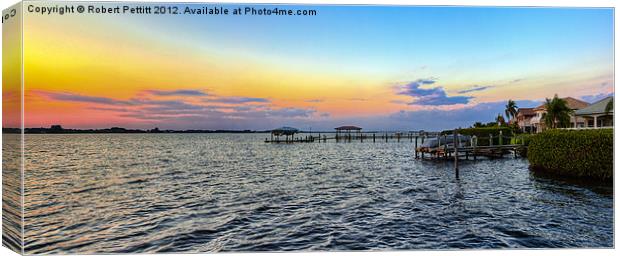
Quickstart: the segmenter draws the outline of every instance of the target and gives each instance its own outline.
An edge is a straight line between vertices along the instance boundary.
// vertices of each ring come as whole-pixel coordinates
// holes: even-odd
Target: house
[[[516,121],[519,128],[524,132],[529,133],[536,132],[536,126],[532,123],[532,119],[536,116],[536,111],[535,113],[534,108],[519,108],[515,120]]]
[[[546,109],[545,104],[543,104],[533,109],[535,116],[531,119],[530,124],[535,127],[534,132],[542,132],[546,128],[545,125],[544,118],[543,118],[546,113]],[[588,107],[590,104],[586,102],[570,97],[561,98],[566,101],[568,106],[571,110],[576,111]],[[586,127],[586,121],[585,117],[572,115],[570,121],[569,127],[577,128]]]
[[[613,96],[610,96],[594,103],[584,108],[575,111],[574,115],[585,120],[585,127],[592,128],[598,128],[613,127]],[[606,111],[606,109],[608,104],[612,104],[611,110]]]

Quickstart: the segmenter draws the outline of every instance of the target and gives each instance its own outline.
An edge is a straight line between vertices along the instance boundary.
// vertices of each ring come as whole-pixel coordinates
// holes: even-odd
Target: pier
[[[360,132],[350,133],[328,132],[302,133],[297,133],[297,136],[291,135],[287,136],[283,139],[278,136],[271,136],[271,138],[266,138],[264,143],[320,143],[335,142],[339,143],[352,142],[369,143],[390,142],[394,142],[398,143],[402,142],[417,143],[423,143],[425,139],[435,137],[440,134],[436,132],[380,132],[366,132],[364,133]]]
[[[505,136],[502,134],[496,135],[490,134],[486,137],[468,136],[459,134],[457,129],[451,134],[443,134],[439,132],[409,131],[411,132],[362,132],[355,127],[345,127],[349,130],[343,134],[342,129],[337,129],[337,132],[322,132],[300,134],[296,129],[294,133],[289,127],[284,139],[280,137],[283,133],[281,128],[274,131],[277,136],[265,139],[265,143],[326,143],[330,142],[341,143],[350,143],[354,142],[363,143],[412,143],[414,147],[414,155],[416,159],[433,160],[452,160],[454,159],[475,160],[479,157],[492,158],[500,158],[511,154],[517,157],[521,156],[521,152],[528,149],[517,136]],[[477,143],[483,141],[486,143]]]

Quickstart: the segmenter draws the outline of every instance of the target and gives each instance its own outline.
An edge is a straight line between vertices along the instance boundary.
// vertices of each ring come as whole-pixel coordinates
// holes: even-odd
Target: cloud
[[[222,98],[209,99],[208,102],[214,102],[228,104],[234,104],[253,103],[269,103],[270,101],[271,100],[265,98],[245,97],[220,97]]]
[[[129,110],[125,108],[120,108],[102,107],[88,107],[88,109],[100,111],[104,111],[119,112],[129,112]]]
[[[146,90],[147,93],[158,96],[207,96],[208,94],[203,92],[199,90]]]
[[[391,100],[390,103],[397,104],[407,104],[407,102],[402,100]]]
[[[440,106],[445,105],[466,104],[474,97],[464,96],[448,96],[442,87],[436,87],[427,89],[419,88],[423,85],[431,85],[436,83],[435,79],[420,79],[397,87],[397,93],[401,95],[406,95],[414,98],[414,100],[408,104],[413,105],[423,105]]]
[[[54,92],[36,91],[36,93],[45,97],[52,100],[65,101],[76,102],[89,103],[111,105],[122,105],[126,106],[131,105],[135,105],[130,101],[120,100],[104,97],[88,96],[76,94],[60,92]]]
[[[505,101],[499,101],[493,102],[482,103],[462,108],[451,110],[432,109],[426,110],[408,111],[402,110],[390,115],[391,122],[405,123],[415,123],[416,129],[433,130],[438,130],[469,127],[474,123],[479,121],[484,123],[493,121],[498,114],[504,113]],[[534,107],[540,105],[539,101],[520,100],[522,101],[516,101],[517,107]]]
[[[309,100],[305,100],[305,102],[312,103],[319,103],[325,101],[322,99],[311,99]]]
[[[614,96],[614,93],[612,92],[610,93],[602,93],[593,95],[589,95],[581,96],[581,99],[587,102],[592,103],[596,102],[610,96]]]
[[[142,92],[137,94],[135,98],[125,99],[117,99],[91,96],[61,92],[35,91],[36,94],[46,99],[65,102],[90,103],[83,108],[93,111],[107,112],[121,119],[115,121],[114,125],[118,126],[138,128],[158,127],[168,129],[270,129],[279,125],[309,123],[317,117],[328,117],[328,113],[318,113],[314,108],[282,107],[274,106],[269,99],[244,97],[219,97],[212,95],[199,101],[180,99],[163,99],[158,95]],[[99,125],[112,124],[111,120],[102,120]],[[229,103],[227,104],[209,104],[211,103]]]
[[[136,104],[137,105],[142,105],[155,106],[162,110],[167,109],[167,110],[190,109],[201,109],[205,107],[201,105],[190,104],[180,100],[164,100],[142,99],[132,99],[132,102]]]
[[[282,109],[271,110],[267,112],[269,116],[283,117],[294,118],[305,117],[309,117],[317,111],[313,109],[291,108],[280,108]]]
[[[526,79],[520,78],[519,79],[515,79],[510,81],[509,84],[517,83],[522,81]]]
[[[470,88],[464,90],[458,91],[458,93],[463,94],[477,91],[481,91],[489,89],[495,87],[493,86],[485,86],[475,85]]]

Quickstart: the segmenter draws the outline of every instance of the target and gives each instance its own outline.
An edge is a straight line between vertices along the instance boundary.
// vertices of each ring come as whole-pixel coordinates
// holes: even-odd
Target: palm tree
[[[505,121],[504,117],[500,114],[499,113],[495,120],[498,126],[502,126],[505,125]]]
[[[573,110],[569,108],[566,101],[562,99],[558,98],[557,93],[552,100],[547,98],[545,104],[546,112],[543,117],[546,126],[550,128],[557,128],[568,127],[570,124],[570,120]]]
[[[516,118],[518,112],[518,108],[515,102],[515,101],[509,99],[505,107],[505,113],[507,118],[510,119]]]

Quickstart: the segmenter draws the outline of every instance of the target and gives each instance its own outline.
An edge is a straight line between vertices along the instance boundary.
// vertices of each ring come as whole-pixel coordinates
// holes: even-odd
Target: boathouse
[[[362,128],[355,126],[341,126],[334,129],[338,132],[337,133],[343,132],[348,133],[350,133],[351,131],[360,132],[361,132]]]
[[[274,128],[271,132],[271,141],[273,142],[280,142],[280,136],[285,136],[285,138],[284,142],[293,142],[293,137],[297,132],[298,134],[299,130],[295,128],[284,126],[286,127],[282,127],[275,129]],[[274,136],[276,136],[276,140],[274,141]],[[290,135],[290,140],[289,138]]]
[[[344,133],[344,138],[349,141],[351,141],[352,137],[351,133],[354,132],[357,134],[357,138],[363,139],[361,135],[361,132],[362,128],[356,126],[349,125],[345,126],[335,127],[336,133],[336,141],[339,141],[341,137],[342,139],[341,133]]]

